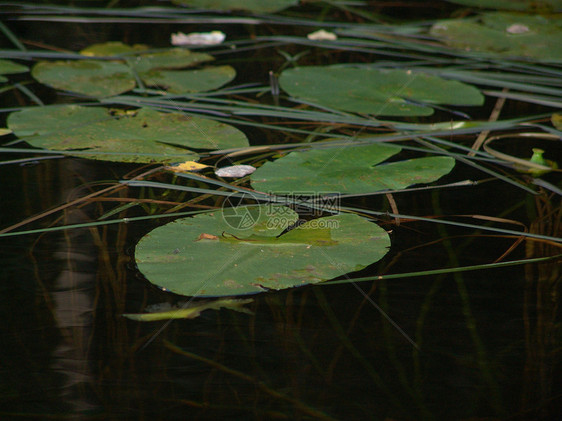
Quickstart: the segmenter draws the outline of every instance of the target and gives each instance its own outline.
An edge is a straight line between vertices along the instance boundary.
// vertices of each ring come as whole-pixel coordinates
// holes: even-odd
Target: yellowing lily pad
[[[94,159],[129,162],[174,162],[197,159],[198,155],[188,148],[205,149],[218,149],[249,146],[244,134],[232,126],[211,120],[183,115],[178,113],[164,113],[141,107],[136,113],[113,113],[108,109],[100,107],[87,107],[75,105],[57,106],[31,107],[11,114],[8,118],[8,126],[16,135],[35,147],[66,152],[70,155]]]
[[[346,146],[297,152],[292,152],[283,157],[264,164],[251,175],[251,183],[255,190],[285,195],[289,192],[298,192],[321,193],[330,192],[346,194],[355,194],[368,193],[385,190],[398,190],[414,184],[433,182],[451,171],[455,163],[454,158],[434,156],[387,163],[381,163],[401,150],[399,146],[380,144]]]
[[[194,161],[187,161],[176,165],[167,167],[167,170],[168,169],[175,172],[181,172],[198,171],[204,168],[210,167],[207,165],[198,163]]]
[[[190,296],[231,296],[275,290],[322,282],[347,273],[359,270],[380,259],[387,253],[390,242],[386,231],[366,219],[353,214],[341,214],[309,221],[283,234],[285,228],[297,220],[297,214],[288,207],[263,205],[205,212],[192,217],[180,219],[157,228],[142,238],[136,247],[135,257],[139,269],[149,281],[174,293]],[[232,223],[233,212],[243,212],[257,215],[252,225],[245,230]]]
[[[439,77],[414,71],[333,66],[307,66],[287,70],[282,73],[279,80],[281,87],[293,97],[336,109],[358,113],[391,116],[420,116],[431,115],[433,111],[429,104],[472,105],[482,105],[484,98],[477,88],[457,81],[446,80]]]
[[[562,130],[562,113],[554,113],[551,117],[551,121],[554,126],[559,130]]]

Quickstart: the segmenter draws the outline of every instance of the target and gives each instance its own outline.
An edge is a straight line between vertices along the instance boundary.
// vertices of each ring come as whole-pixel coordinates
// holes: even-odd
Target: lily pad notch
[[[81,51],[82,60],[40,61],[32,68],[32,75],[36,80],[53,88],[77,93],[96,98],[103,98],[117,95],[132,90],[137,84],[137,76],[147,86],[173,93],[182,93],[208,91],[216,89],[232,81],[236,75],[235,69],[228,65],[218,66],[210,66],[194,70],[189,68],[214,60],[210,54],[194,52],[181,48],[171,48],[163,51],[151,53],[146,46],[139,45],[129,46],[120,42],[110,42],[102,44],[95,44]],[[107,56],[114,56],[114,60],[110,61],[98,59]]]
[[[354,65],[333,65],[329,66],[306,66],[285,70],[279,78],[280,87],[292,97],[343,111],[365,114],[389,116],[430,116],[434,111],[431,104],[440,104],[464,106],[481,106],[484,102],[484,97],[476,87],[458,81],[446,79],[418,71],[398,69],[385,69]]]
[[[264,164],[251,175],[251,183],[253,188],[260,191],[278,194],[289,191],[306,191],[316,194],[329,191],[345,194],[365,194],[388,190],[400,190],[412,185],[433,182],[451,171],[455,164],[455,159],[445,156],[434,156],[417,158],[393,162],[384,162],[402,150],[398,145],[376,143],[364,145],[350,144],[346,146],[290,152],[285,156]]]

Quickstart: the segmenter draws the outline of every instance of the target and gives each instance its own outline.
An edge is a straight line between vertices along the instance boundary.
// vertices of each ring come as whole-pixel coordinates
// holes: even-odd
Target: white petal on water
[[[506,31],[511,34],[520,34],[524,33],[529,32],[529,27],[523,24],[513,24],[507,28]]]
[[[256,168],[250,165],[236,165],[232,166],[220,168],[215,171],[215,174],[220,177],[227,177],[238,178],[243,177],[254,172]]]
[[[222,43],[226,37],[224,33],[220,31],[212,31],[205,33],[201,33],[193,32],[195,33],[186,34],[179,32],[171,35],[171,45],[216,45]]]
[[[337,40],[337,35],[334,33],[326,31],[322,29],[308,34],[307,38],[311,40],[328,40],[332,41]]]

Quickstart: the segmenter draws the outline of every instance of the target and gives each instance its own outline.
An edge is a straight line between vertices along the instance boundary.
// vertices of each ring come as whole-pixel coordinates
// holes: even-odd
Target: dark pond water
[[[251,315],[227,310],[203,312],[197,319],[142,323],[124,318],[123,313],[142,312],[148,304],[186,300],[158,289],[141,276],[134,265],[134,244],[163,219],[0,238],[0,419],[168,420],[329,419],[354,420],[559,419],[562,397],[560,358],[560,264],[547,263],[456,273],[327,286],[312,286],[252,296]],[[404,221],[397,227],[390,218],[379,221],[391,233],[392,249],[383,260],[362,271],[356,276],[401,273],[554,255],[556,246],[426,222]],[[1,229],[91,193],[98,184],[121,179],[138,166],[67,158],[0,166],[2,185]],[[534,197],[499,180],[474,186],[394,195],[397,206],[405,215],[490,215],[522,222],[535,233],[560,236],[560,200],[545,193]],[[104,40],[148,41],[165,47],[169,32],[214,29],[159,25],[60,24],[35,22],[9,22],[10,27],[23,39],[76,49]],[[53,224],[73,224],[93,221],[115,207],[115,198],[139,197],[140,192],[124,189],[102,201],[82,202],[28,223],[22,229],[44,228]],[[267,72],[283,63],[272,48],[242,56],[226,55],[223,60],[237,67],[240,82],[263,82]],[[283,135],[245,128],[253,143],[278,142]],[[459,165],[442,183],[480,177],[475,171]],[[346,201],[351,206],[388,210],[382,199],[359,199]],[[311,52],[311,62],[348,60],[347,54],[323,52]],[[235,31],[292,31],[286,27],[268,26],[263,29],[236,27]],[[139,210],[122,211],[121,217],[143,215]],[[419,2],[411,2],[405,16],[419,9]],[[443,6],[434,13],[447,14],[451,6]],[[389,14],[400,15],[400,9],[391,8]]]

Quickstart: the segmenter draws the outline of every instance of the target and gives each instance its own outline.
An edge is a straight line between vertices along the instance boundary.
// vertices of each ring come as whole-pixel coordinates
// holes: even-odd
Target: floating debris
[[[181,302],[174,306],[167,302],[146,307],[147,313],[135,314],[127,313],[122,316],[133,320],[146,322],[179,319],[193,319],[198,317],[203,311],[211,309],[216,310],[223,308],[232,310],[248,314],[253,315],[252,311],[243,306],[254,301],[251,299],[236,299],[228,298],[219,300],[196,302],[197,303],[187,302]]]
[[[256,168],[250,165],[236,165],[232,166],[220,168],[215,171],[215,174],[220,177],[225,177],[238,178],[243,177],[254,172]]]
[[[334,33],[326,31],[322,29],[311,33],[306,36],[310,40],[328,40],[332,41],[337,40],[337,35]]]
[[[521,34],[529,32],[529,27],[523,24],[519,24],[515,23],[517,24],[513,24],[506,29],[506,33],[507,32],[511,34]]]
[[[171,44],[175,46],[188,45],[215,45],[220,44],[224,41],[226,36],[223,32],[219,31],[212,31],[210,32],[202,32],[200,33],[196,32],[188,34],[185,34],[181,32],[171,34]]]

